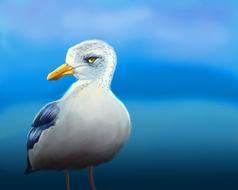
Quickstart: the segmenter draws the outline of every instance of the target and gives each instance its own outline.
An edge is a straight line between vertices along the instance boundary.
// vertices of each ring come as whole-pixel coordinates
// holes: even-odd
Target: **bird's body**
[[[69,175],[68,170],[72,170],[85,168],[89,168],[89,177],[91,186],[93,190],[95,189],[93,178],[92,167],[110,160],[113,158],[127,140],[130,133],[130,118],[125,106],[117,99],[110,89],[110,87],[116,64],[116,55],[112,47],[104,42],[96,40],[86,41],[76,45],[69,49],[66,58],[66,63],[64,64],[48,75],[48,80],[56,80],[65,75],[73,75],[78,79],[70,88],[60,100],[50,103],[40,110],[34,120],[28,136],[27,147],[27,165],[26,174],[40,170],[66,170],[67,189],[69,190]]]
[[[43,131],[39,140],[29,152],[29,159],[31,164],[32,170],[45,169],[47,170],[52,169],[58,170],[73,169],[81,169],[90,166],[94,166],[112,159],[126,141],[130,132],[130,122],[128,113],[123,105],[113,94],[110,89],[102,87],[97,82],[86,84],[82,88],[76,82],[69,90],[67,94],[60,100],[56,104],[59,110],[54,126],[51,127]]]

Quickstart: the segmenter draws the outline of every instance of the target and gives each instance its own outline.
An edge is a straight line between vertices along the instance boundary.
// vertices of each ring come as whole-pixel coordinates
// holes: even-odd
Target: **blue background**
[[[34,116],[43,105],[61,97],[75,79],[71,77],[65,77],[55,82],[46,81],[47,74],[64,62],[66,52],[69,47],[84,40],[93,39],[105,40],[115,48],[118,55],[118,63],[112,86],[112,90],[126,105],[131,115],[133,127],[131,138],[120,154],[110,163],[97,167],[95,173],[98,189],[202,189],[238,189],[238,58],[237,54],[238,44],[238,2],[234,0],[164,0],[131,1],[127,0],[115,1],[104,0],[70,1],[43,0],[39,1],[27,0],[0,0],[0,156],[0,189],[65,189],[65,183],[63,174],[59,172],[39,172],[27,177],[23,175],[26,162],[26,136]],[[72,179],[73,189],[89,189],[85,171],[73,172]]]

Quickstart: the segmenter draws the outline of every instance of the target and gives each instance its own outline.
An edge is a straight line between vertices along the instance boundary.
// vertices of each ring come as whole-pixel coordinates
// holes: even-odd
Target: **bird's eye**
[[[86,58],[87,63],[92,64],[96,61],[97,57],[88,57],[90,58]]]

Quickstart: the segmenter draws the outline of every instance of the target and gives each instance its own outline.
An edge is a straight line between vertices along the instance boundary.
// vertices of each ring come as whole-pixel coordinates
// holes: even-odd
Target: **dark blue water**
[[[238,189],[238,107],[232,106],[228,104],[216,102],[196,101],[177,101],[168,102],[156,101],[151,102],[143,101],[128,101],[127,104],[132,117],[133,128],[131,137],[128,143],[116,158],[111,162],[95,168],[95,177],[97,188],[107,190],[136,189],[183,190],[187,189],[210,190],[216,189],[229,190]],[[28,176],[24,176],[23,172],[25,168],[25,147],[26,135],[29,128],[33,116],[43,103],[28,103],[14,106],[1,112],[0,118],[3,123],[0,129],[1,134],[0,143],[1,148],[0,167],[0,189],[65,189],[65,181],[63,172],[38,172]],[[73,171],[71,177],[72,189],[89,189],[86,171]]]

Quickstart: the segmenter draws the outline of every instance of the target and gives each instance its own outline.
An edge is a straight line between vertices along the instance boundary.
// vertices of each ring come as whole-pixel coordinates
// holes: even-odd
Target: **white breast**
[[[126,141],[130,133],[130,120],[128,112],[121,102],[114,96],[110,90],[101,89],[93,85],[88,85],[81,93],[63,100],[60,106],[60,113],[55,127],[53,127],[43,132],[42,136],[34,148],[35,166],[38,168],[58,169],[71,168],[75,169],[85,167],[89,165],[95,165],[110,160],[119,150]]]

